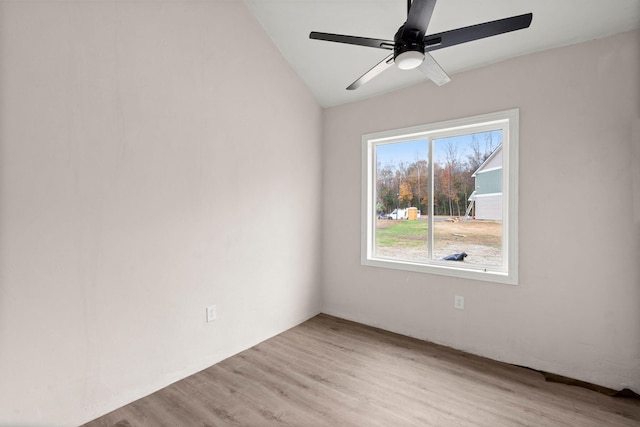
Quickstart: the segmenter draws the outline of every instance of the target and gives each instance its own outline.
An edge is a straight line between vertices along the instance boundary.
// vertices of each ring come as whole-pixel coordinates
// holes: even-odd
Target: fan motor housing
[[[405,28],[403,24],[394,36],[394,60],[402,53],[410,51],[415,51],[424,54],[425,46],[423,40],[419,35],[419,31],[415,30],[411,31],[405,31]]]

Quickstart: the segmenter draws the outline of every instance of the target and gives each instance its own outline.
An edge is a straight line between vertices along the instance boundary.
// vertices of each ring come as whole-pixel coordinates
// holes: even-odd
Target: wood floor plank
[[[373,426],[537,426],[640,426],[640,400],[616,398],[582,388],[549,382],[539,373],[326,315],[318,316],[256,346],[144,398],[88,423],[84,427],[207,426],[296,426],[307,427],[342,426],[346,427]]]

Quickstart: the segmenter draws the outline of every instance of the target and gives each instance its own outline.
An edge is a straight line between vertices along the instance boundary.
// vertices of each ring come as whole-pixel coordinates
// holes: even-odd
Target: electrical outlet
[[[462,296],[455,296],[454,299],[454,308],[459,309],[464,309],[464,297]]]
[[[217,316],[217,310],[215,305],[210,306],[206,307],[206,316],[207,322],[211,322],[216,320]]]

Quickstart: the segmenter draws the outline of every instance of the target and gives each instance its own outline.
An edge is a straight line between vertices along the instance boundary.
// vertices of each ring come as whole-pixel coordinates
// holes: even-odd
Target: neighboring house
[[[500,145],[471,176],[475,178],[475,189],[469,198],[470,205],[466,212],[468,216],[473,207],[475,219],[492,220],[502,220],[502,145]]]

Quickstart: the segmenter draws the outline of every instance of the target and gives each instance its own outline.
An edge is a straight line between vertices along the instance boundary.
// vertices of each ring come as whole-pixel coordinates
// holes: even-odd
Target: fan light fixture
[[[399,69],[405,70],[409,70],[414,69],[421,65],[424,60],[425,56],[422,52],[409,50],[411,51],[406,51],[398,55],[395,59],[395,63]]]
[[[403,70],[419,69],[438,85],[443,84],[451,80],[446,73],[431,56],[431,52],[435,50],[514,31],[530,27],[532,19],[532,13],[525,14],[469,26],[430,35],[426,33],[437,0],[407,0],[408,12],[406,21],[399,28],[392,40],[388,40],[328,33],[313,32],[309,34],[310,39],[322,40],[381,49],[392,52],[376,65],[347,87],[347,90],[354,90],[394,65]]]

